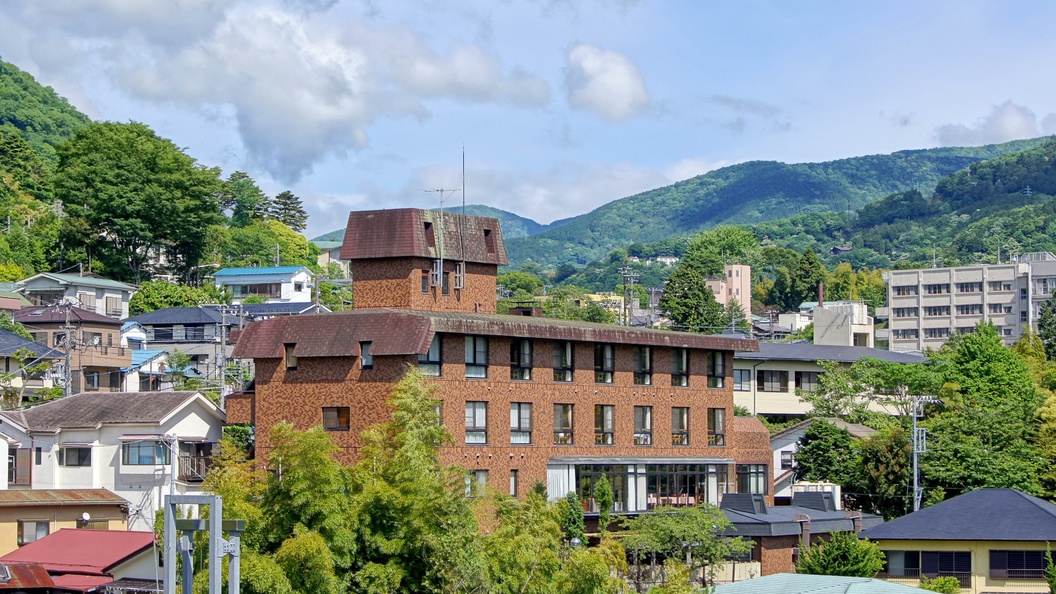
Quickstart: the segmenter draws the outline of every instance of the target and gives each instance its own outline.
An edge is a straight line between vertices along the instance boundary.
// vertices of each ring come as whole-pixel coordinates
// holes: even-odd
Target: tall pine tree
[[[270,216],[275,219],[283,223],[295,231],[300,232],[305,229],[308,216],[302,205],[300,198],[288,190],[280,193],[274,198],[271,204]]]

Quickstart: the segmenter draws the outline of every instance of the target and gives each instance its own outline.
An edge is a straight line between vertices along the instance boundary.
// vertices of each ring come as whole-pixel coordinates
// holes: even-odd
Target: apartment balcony
[[[211,456],[200,455],[196,456],[188,455],[179,455],[179,462],[178,480],[185,482],[198,483],[203,481],[211,465]]]

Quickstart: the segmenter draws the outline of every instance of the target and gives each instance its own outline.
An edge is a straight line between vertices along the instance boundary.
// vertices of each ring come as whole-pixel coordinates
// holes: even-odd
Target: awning
[[[157,434],[126,434],[119,437],[119,440],[124,442],[139,441],[166,441],[166,436]]]
[[[207,438],[204,436],[189,436],[185,437],[179,437],[177,441],[188,443],[203,443],[207,441]]]
[[[57,444],[60,447],[94,447],[95,443],[93,442],[62,442]]]

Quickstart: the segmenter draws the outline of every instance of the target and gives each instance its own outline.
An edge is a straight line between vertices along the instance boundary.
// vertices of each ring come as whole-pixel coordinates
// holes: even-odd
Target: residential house
[[[15,594],[51,594],[56,591],[54,582],[43,566],[39,564],[27,563],[18,563],[4,564],[0,563],[0,591],[11,591]]]
[[[228,398],[229,422],[256,422],[256,457],[265,463],[272,447],[267,429],[285,419],[301,430],[320,424],[331,433],[343,463],[359,460],[362,430],[391,418],[386,400],[408,365],[415,365],[436,384],[442,421],[453,435],[454,444],[441,448],[442,462],[464,466],[471,485],[488,484],[520,497],[538,483],[544,484],[553,500],[576,491],[589,515],[598,512],[593,496],[594,481],[605,473],[615,490],[614,511],[636,513],[661,505],[717,504],[726,492],[771,494],[769,433],[757,419],[734,418],[731,375],[733,352],[756,349],[754,340],[540,318],[532,308],[515,309],[516,315],[496,315],[496,275],[506,258],[497,219],[409,209],[350,213],[342,256],[349,261],[356,284],[356,311],[278,318],[252,323],[243,330],[233,355],[255,361],[255,392]]]
[[[144,328],[147,348],[172,353],[177,351],[190,357],[191,365],[207,378],[219,379],[220,375],[219,367],[231,353],[226,338],[231,327],[241,327],[242,317],[239,306],[203,306],[166,308],[134,316],[127,321],[138,323]]]
[[[38,540],[53,532],[65,528],[104,530],[127,530],[127,523],[129,502],[106,489],[19,489],[15,490],[0,490],[0,554],[5,554],[31,542]]]
[[[1051,542],[1056,541],[1056,504],[1013,489],[979,489],[952,498],[875,527],[863,531],[861,537],[875,541],[886,556],[886,566],[880,578],[909,585],[917,585],[921,577],[953,576],[959,580],[962,588],[973,594],[1011,592],[1022,593],[1049,593],[1045,578],[1045,553]]]
[[[770,506],[762,496],[747,494],[728,494],[722,501],[720,507],[732,525],[727,535],[749,538],[755,543],[751,556],[751,561],[759,564],[760,576],[794,571],[797,551],[804,543],[814,544],[825,539],[826,535],[836,532],[860,532],[864,529],[882,524],[883,519],[877,515],[839,509],[836,496],[827,492],[804,492],[795,494],[790,505]]]
[[[224,415],[212,402],[197,392],[86,392],[48,402],[19,411],[0,411],[0,427],[17,445],[13,456],[15,480],[9,488],[58,489],[107,489],[130,502],[129,528],[145,530],[152,529],[155,513],[160,507],[163,496],[172,488],[178,493],[198,493],[214,446],[221,438]]]
[[[31,397],[39,390],[51,388],[56,384],[52,366],[64,359],[64,353],[0,328],[0,354],[3,358],[2,378],[0,376],[0,390],[6,393]],[[50,365],[46,371],[35,370],[42,362]]]
[[[899,363],[917,363],[927,360],[922,356],[909,353],[896,353],[887,350],[856,346],[841,346],[800,343],[764,343],[759,343],[758,351],[735,352],[733,363],[733,384],[735,404],[746,408],[751,414],[766,415],[780,419],[804,416],[810,409],[810,405],[800,399],[796,390],[812,391],[825,369],[817,362],[832,361],[847,367],[865,357]]]
[[[9,314],[19,309],[33,305],[33,303],[23,295],[15,290],[15,283],[0,283],[0,311],[4,311]]]
[[[214,273],[214,281],[217,288],[228,291],[232,296],[232,303],[239,304],[249,296],[262,296],[269,302],[295,302],[306,303],[312,301],[313,272],[303,266],[277,266],[271,267],[237,268],[224,268]]]
[[[51,576],[58,591],[66,592],[98,592],[117,580],[145,580],[155,583],[154,591],[158,591],[159,560],[156,553],[155,536],[152,531],[125,531],[64,528],[0,557],[0,563],[37,563],[43,565]]]
[[[122,321],[69,305],[53,307],[30,307],[16,311],[12,319],[25,326],[37,342],[64,352],[69,351],[71,392],[86,391],[117,391],[122,389],[121,369],[129,367],[131,359],[130,350],[121,346]],[[72,340],[66,341],[68,324]]]
[[[131,297],[138,289],[134,286],[91,274],[69,274],[45,272],[32,276],[17,283],[17,290],[25,296],[35,306],[48,306],[71,302],[79,308],[115,319],[123,319],[128,317],[128,303]]]
[[[161,350],[142,349],[131,351],[131,362],[129,367],[122,370],[124,381],[123,390],[127,392],[147,392],[167,389],[171,390],[173,386],[168,369],[168,353]]]
[[[803,437],[809,427],[816,422],[827,422],[839,428],[847,431],[854,438],[868,438],[875,434],[876,430],[864,425],[849,423],[837,418],[810,418],[771,435],[770,441],[773,454],[774,489],[775,503],[780,505],[791,501],[793,497],[794,488],[798,483],[793,471],[795,463],[795,454],[798,449],[799,440]],[[840,493],[840,486],[835,485],[830,489],[834,494],[834,499],[838,506],[841,500]],[[812,483],[811,487],[818,486]]]
[[[147,335],[146,330],[142,325],[135,322],[126,320],[121,329],[121,346],[126,347],[132,350],[140,350],[146,348],[146,339]]]
[[[953,335],[972,332],[979,322],[990,322],[996,326],[1006,345],[1010,345],[1020,339],[1024,327],[1036,328],[1041,304],[1050,298],[1056,287],[1056,256],[1049,252],[1033,252],[1016,256],[1011,263],[922,269],[894,270],[883,273],[888,286],[888,307],[878,312],[878,316],[889,316],[889,349],[899,351],[922,351],[928,348],[937,349]]]
[[[340,276],[329,280],[350,280],[350,276],[348,262],[341,259],[341,250],[343,243],[342,241],[327,241],[313,240],[312,243],[319,248],[319,253],[317,263],[324,271],[328,270],[328,266],[332,263],[336,265],[341,272]]]
[[[784,573],[780,573],[737,582],[717,585],[714,590],[714,594],[920,594],[921,589],[888,582],[873,578]]]

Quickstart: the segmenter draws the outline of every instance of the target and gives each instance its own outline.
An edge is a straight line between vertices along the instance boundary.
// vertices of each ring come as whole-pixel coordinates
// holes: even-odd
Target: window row
[[[534,342],[529,338],[512,338],[510,342],[509,368],[511,381],[528,381],[533,379],[534,361]],[[485,336],[465,336],[465,377],[472,379],[487,379],[489,366],[489,339]],[[575,368],[573,343],[569,341],[558,341],[553,343],[551,354],[551,366],[553,382],[572,382]],[[599,343],[594,345],[594,383],[606,384],[614,382],[615,364],[615,344]],[[633,384],[638,385],[653,385],[654,373],[653,348],[649,346],[633,346]],[[672,387],[688,387],[690,382],[689,349],[677,348],[671,350],[669,377]],[[440,377],[442,363],[440,335],[435,335],[427,352],[418,356],[418,368],[425,376]],[[725,370],[725,354],[721,352],[708,352],[706,362],[707,388],[724,388]],[[367,358],[371,342],[361,343],[361,349],[364,353],[363,367],[368,368]]]
[[[467,401],[465,405],[465,444],[488,444],[488,401]],[[510,404],[510,443],[514,445],[527,445],[533,443],[533,403],[515,402]],[[599,404],[594,406],[594,445],[614,445],[616,441],[616,406]],[[575,404],[554,404],[553,409],[553,445],[569,445],[574,443]],[[653,412],[653,406],[633,406],[633,444],[637,446],[650,446],[655,444]],[[671,407],[670,445],[681,446],[690,446],[690,409],[686,407]],[[725,446],[725,408],[709,408],[707,412],[707,445],[712,446]]]
[[[789,392],[789,382],[790,372],[783,370],[756,370],[756,390],[760,392]],[[796,371],[791,374],[794,381],[793,389],[809,392],[816,390],[822,372],[806,371]],[[734,391],[743,391],[748,392],[752,391],[752,371],[745,369],[733,369]]]

